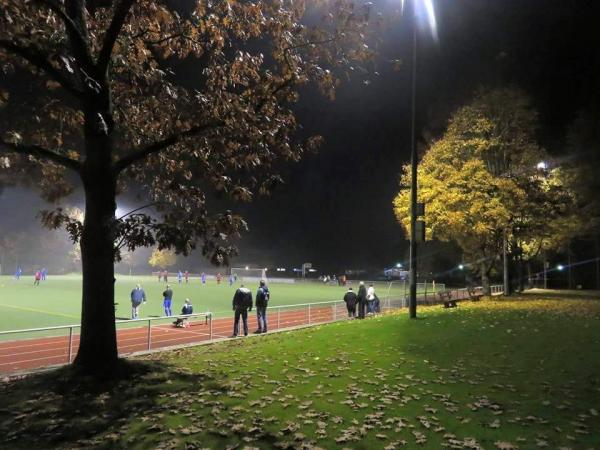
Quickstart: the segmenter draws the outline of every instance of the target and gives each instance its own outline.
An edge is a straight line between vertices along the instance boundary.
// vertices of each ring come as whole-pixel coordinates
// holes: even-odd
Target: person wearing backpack
[[[270,293],[268,288],[263,280],[261,280],[257,291],[255,304],[256,305],[258,328],[255,332],[255,334],[266,333],[267,331],[267,319],[266,312],[268,304],[270,297]]]
[[[239,320],[241,316],[243,322],[244,336],[248,336],[248,311],[252,311],[252,295],[250,290],[241,285],[235,292],[232,303],[233,310],[235,310],[233,334],[231,337],[237,337],[239,329]]]

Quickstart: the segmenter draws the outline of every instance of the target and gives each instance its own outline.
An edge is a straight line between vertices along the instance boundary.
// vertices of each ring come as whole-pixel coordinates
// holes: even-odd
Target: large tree
[[[426,203],[426,223],[428,236],[444,241],[455,241],[462,249],[466,258],[479,273],[485,290],[489,293],[489,274],[501,253],[505,234],[514,254],[518,254],[525,245],[530,253],[536,248],[547,248],[559,241],[552,233],[558,221],[566,215],[569,198],[562,184],[557,179],[559,172],[541,172],[538,164],[548,158],[545,152],[537,145],[535,136],[537,117],[526,96],[519,90],[511,88],[480,90],[471,103],[458,109],[452,116],[447,129],[442,138],[432,144],[423,157],[418,170],[419,200]],[[394,200],[394,207],[397,218],[407,230],[409,226],[409,192],[403,189]],[[405,167],[401,182],[403,186],[410,185],[410,169]]]
[[[195,1],[151,0],[0,0],[0,166],[4,182],[24,181],[40,187],[46,199],[57,200],[69,193],[79,180],[85,192],[85,217],[82,224],[59,209],[43,214],[44,223],[56,227],[66,225],[74,240],[80,242],[83,278],[81,342],[75,364],[89,371],[109,368],[118,360],[114,319],[114,261],[119,259],[120,249],[154,245],[187,253],[201,241],[203,254],[217,264],[225,263],[234,250],[229,239],[246,227],[242,218],[228,211],[216,212],[207,209],[206,194],[215,191],[239,200],[251,200],[256,193],[268,193],[279,181],[280,161],[299,159],[305,151],[318,145],[318,137],[295,138],[298,125],[292,108],[301,87],[313,81],[324,94],[332,96],[337,83],[334,70],[367,61],[372,53],[364,41],[370,5],[356,6],[352,1],[320,2],[319,10],[312,9],[308,20],[319,24],[304,24],[307,7],[303,0],[199,0]],[[137,212],[115,219],[116,195],[132,184],[144,191],[160,214],[159,218]]]

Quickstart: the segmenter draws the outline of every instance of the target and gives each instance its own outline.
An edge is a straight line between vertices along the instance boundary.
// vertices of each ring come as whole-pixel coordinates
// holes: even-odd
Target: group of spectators
[[[232,302],[232,306],[234,313],[234,324],[232,338],[238,336],[239,332],[240,318],[242,319],[244,337],[248,335],[248,312],[252,311],[253,303],[252,292],[242,284],[235,292]],[[258,329],[254,332],[257,334],[266,333],[268,328],[267,317],[267,308],[270,297],[270,292],[265,282],[261,280],[256,294],[255,301],[257,315]]]
[[[254,305],[256,308],[258,327],[254,334],[266,333],[268,329],[267,314],[267,308],[270,297],[270,292],[265,282],[261,279],[254,301],[251,291],[243,285],[236,290],[232,300],[232,308],[234,312],[234,321],[232,337],[237,337],[240,332],[240,320],[241,318],[244,336],[248,336],[248,312],[252,311]],[[353,292],[353,287],[349,287],[343,298],[347,308],[349,318],[357,318],[361,319],[380,312],[380,301],[371,282],[367,288],[361,280],[357,293]],[[138,318],[138,310],[140,305],[146,302],[145,292],[139,284],[131,291],[132,319]],[[171,306],[173,295],[172,290],[168,284],[163,294],[163,305],[166,316],[172,316]],[[193,307],[190,300],[186,298],[180,315],[188,315],[193,313]],[[180,328],[188,325],[187,318],[179,318],[173,323]]]
[[[355,293],[351,287],[349,287],[343,298],[347,308],[349,318],[357,318],[356,311],[358,305],[358,318],[363,319],[367,315],[372,315],[380,312],[380,301],[375,292],[373,284],[370,284],[368,289],[365,287],[364,282],[360,281],[359,286],[358,293]]]

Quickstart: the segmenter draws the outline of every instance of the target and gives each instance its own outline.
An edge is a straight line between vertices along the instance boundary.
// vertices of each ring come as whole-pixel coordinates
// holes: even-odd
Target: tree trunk
[[[596,270],[595,270],[596,288],[598,290],[600,290],[600,242],[598,234],[596,234],[595,237],[595,262]]]
[[[488,268],[485,261],[482,261],[481,264],[480,268],[481,272],[481,281],[484,295],[491,295],[491,291],[488,272]]]
[[[81,241],[81,257],[83,280],[81,328],[81,339],[78,353],[74,363],[85,372],[92,374],[110,374],[118,360],[115,321],[114,298],[114,225],[116,206],[116,178],[111,165],[112,142],[106,130],[94,129],[92,122],[86,130],[86,160],[83,165],[81,175],[85,192],[86,203],[84,225]]]

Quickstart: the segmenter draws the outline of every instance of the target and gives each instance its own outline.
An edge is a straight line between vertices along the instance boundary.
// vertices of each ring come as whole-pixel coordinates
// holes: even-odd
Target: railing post
[[[151,321],[149,318],[148,322],[147,341],[147,350],[151,350]]]
[[[212,313],[209,313],[209,340],[212,341],[213,339],[213,320]]]
[[[69,327],[69,335],[68,354],[68,363],[70,364],[72,360],[72,356],[73,340],[73,326]]]
[[[311,322],[311,304],[309,304],[308,307],[308,323],[310,326]]]

